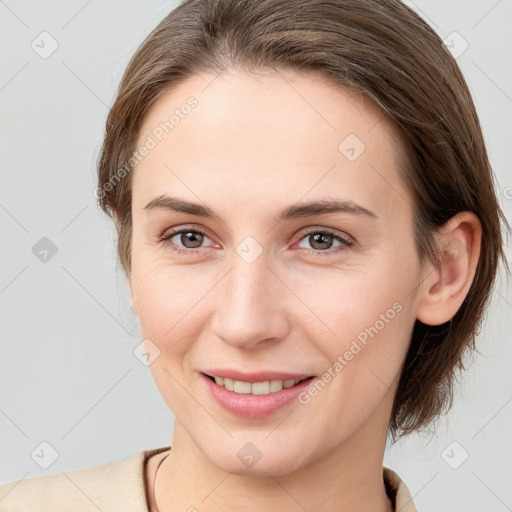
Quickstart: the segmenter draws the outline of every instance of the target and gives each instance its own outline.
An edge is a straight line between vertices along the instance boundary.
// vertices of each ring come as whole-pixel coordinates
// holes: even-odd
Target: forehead
[[[191,77],[163,94],[147,113],[139,134],[138,148],[146,144],[152,147],[135,167],[133,186],[134,202],[164,193],[175,195],[177,190],[190,199],[207,190],[228,193],[246,201],[263,190],[268,201],[279,201],[285,194],[289,205],[291,199],[297,201],[306,194],[331,195],[339,190],[339,195],[357,195],[359,200],[374,200],[389,204],[393,194],[400,196],[407,194],[399,177],[399,136],[380,108],[367,98],[345,87],[336,86],[317,75],[289,72],[250,74],[230,70],[219,75],[203,74]]]

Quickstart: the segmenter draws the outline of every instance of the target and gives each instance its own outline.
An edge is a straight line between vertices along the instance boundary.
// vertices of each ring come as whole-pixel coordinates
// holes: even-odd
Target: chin
[[[237,459],[230,459],[225,466],[220,466],[223,470],[237,475],[244,476],[267,477],[271,475],[275,477],[280,477],[291,473],[301,468],[301,463],[297,461],[297,457],[293,457],[293,454],[287,453],[285,459],[278,454],[274,454],[272,457],[263,457],[252,466],[246,466]]]
[[[281,444],[274,446],[267,444],[265,448],[257,440],[253,443],[249,441],[235,442],[231,445],[213,447],[209,445],[203,453],[213,464],[224,471],[241,476],[267,476],[271,475],[277,477],[286,475],[299,469],[306,463],[304,450],[299,447],[295,450],[291,447]]]

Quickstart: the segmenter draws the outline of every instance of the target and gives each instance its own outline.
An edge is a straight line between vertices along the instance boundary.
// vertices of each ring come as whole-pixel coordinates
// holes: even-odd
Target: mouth
[[[279,380],[269,380],[253,382],[242,381],[220,376],[209,375],[203,372],[203,375],[219,386],[227,390],[238,394],[251,395],[268,395],[282,391],[284,389],[290,389],[304,382],[316,378],[313,376],[297,379]]]

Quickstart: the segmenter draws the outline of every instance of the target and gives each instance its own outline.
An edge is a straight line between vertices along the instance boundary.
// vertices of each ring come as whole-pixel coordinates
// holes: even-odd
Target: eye
[[[159,239],[163,243],[169,246],[173,250],[179,253],[186,253],[188,254],[198,252],[194,250],[201,247],[204,240],[208,238],[205,232],[196,228],[183,228],[178,230],[174,229],[163,234]]]
[[[328,230],[323,229],[323,230],[316,229],[305,233],[300,243],[306,241],[314,250],[307,250],[306,253],[313,255],[325,255],[331,255],[339,252],[343,250],[347,247],[352,246],[353,242],[348,235],[340,235]],[[326,251],[332,248],[333,246],[338,249]],[[338,245],[333,245],[338,241]],[[299,247],[304,248],[304,246],[299,245]]]
[[[304,248],[300,243],[304,241],[314,248],[311,250],[306,248],[306,253],[312,255],[331,255],[339,252],[354,244],[352,240],[348,235],[341,235],[326,229],[315,229],[302,234],[303,235],[299,243],[299,247]],[[205,239],[209,239],[206,233],[202,229],[185,227],[180,229],[173,229],[164,233],[159,237],[159,241],[163,243],[176,252],[182,254],[189,254],[198,253],[197,249],[206,247],[202,245]],[[336,250],[330,250],[333,246]],[[211,243],[210,247],[215,244]],[[337,241],[338,245],[335,245]]]

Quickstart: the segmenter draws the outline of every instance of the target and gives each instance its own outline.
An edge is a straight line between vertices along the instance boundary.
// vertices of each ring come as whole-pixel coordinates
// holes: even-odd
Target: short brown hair
[[[500,259],[508,269],[502,245],[501,221],[510,229],[496,197],[493,175],[476,111],[465,80],[457,64],[437,34],[415,12],[396,0],[185,0],[164,18],[139,47],[126,69],[107,120],[104,142],[98,161],[98,197],[101,208],[110,215],[114,214],[118,233],[118,257],[128,276],[131,268],[131,172],[125,172],[119,181],[119,169],[125,169],[135,149],[140,127],[149,108],[165,92],[188,78],[203,72],[221,73],[230,64],[244,70],[290,70],[321,75],[336,84],[352,88],[376,102],[403,137],[406,162],[403,178],[415,200],[415,242],[420,260],[438,264],[438,253],[434,240],[435,232],[459,211],[472,211],[479,217],[483,229],[481,253],[473,282],[463,304],[451,321],[439,326],[429,326],[416,321],[395,398],[389,429],[394,437],[425,427],[452,404],[455,371],[463,367],[463,355],[475,347],[475,338],[491,293]]]

